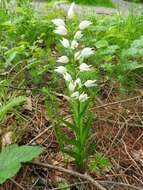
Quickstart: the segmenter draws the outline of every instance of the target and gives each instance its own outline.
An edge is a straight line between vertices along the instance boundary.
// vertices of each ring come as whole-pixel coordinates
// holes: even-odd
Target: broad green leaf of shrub
[[[138,54],[139,50],[136,48],[130,48],[128,49],[124,52],[124,56],[133,56],[134,57]]]
[[[141,39],[134,40],[131,46],[135,48],[139,48],[137,49],[143,48],[143,38],[139,38]]]
[[[124,71],[133,71],[137,69],[143,68],[143,64],[138,64],[140,63],[133,61],[135,62],[129,62],[128,64],[124,65]]]
[[[99,48],[97,49],[102,48],[108,47],[109,43],[108,45],[108,41],[104,40],[101,40],[95,43],[96,48]]]
[[[14,176],[19,170],[21,166],[21,162],[26,162],[31,160],[35,157],[42,153],[42,148],[40,147],[34,147],[25,145],[21,146],[15,144],[13,145],[8,146],[1,151],[0,156],[0,184],[4,183],[6,180]]]
[[[18,106],[22,103],[28,99],[24,96],[19,96],[17,97],[16,97],[8,101],[8,103],[0,108],[0,120],[4,118],[3,117],[8,113],[6,112],[9,112],[13,107]]]

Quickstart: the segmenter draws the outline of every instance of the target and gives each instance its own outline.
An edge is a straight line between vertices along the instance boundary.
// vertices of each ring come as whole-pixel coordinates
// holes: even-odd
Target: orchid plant
[[[84,81],[80,77],[81,73],[83,74],[86,72],[94,71],[92,65],[87,64],[86,61],[89,58],[94,54],[94,49],[90,47],[81,48],[80,42],[83,37],[83,31],[91,25],[91,21],[87,20],[81,21],[78,27],[78,31],[76,31],[73,35],[72,41],[67,38],[68,34],[68,30],[66,24],[64,20],[60,18],[52,19],[52,23],[56,26],[54,33],[60,36],[60,42],[65,51],[65,55],[62,56],[57,59],[58,66],[56,67],[54,71],[59,74],[64,78],[66,85],[67,89],[72,112],[72,122],[63,119],[63,122],[66,127],[70,128],[74,135],[71,139],[62,134],[62,141],[60,141],[60,145],[63,152],[66,153],[75,159],[76,163],[80,166],[83,166],[86,161],[91,153],[91,147],[88,143],[91,128],[92,114],[87,114],[88,108],[89,110],[90,97],[88,94],[88,89],[97,85],[96,80],[88,80]],[[69,22],[74,18],[75,12],[75,3],[72,3],[68,11],[67,17]]]

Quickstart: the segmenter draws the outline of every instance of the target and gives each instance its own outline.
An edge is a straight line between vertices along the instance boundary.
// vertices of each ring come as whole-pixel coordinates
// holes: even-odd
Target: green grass
[[[113,5],[111,1],[112,0],[74,0],[74,2],[78,4],[82,4],[91,5],[98,6],[113,7]],[[69,0],[71,3],[73,0]]]

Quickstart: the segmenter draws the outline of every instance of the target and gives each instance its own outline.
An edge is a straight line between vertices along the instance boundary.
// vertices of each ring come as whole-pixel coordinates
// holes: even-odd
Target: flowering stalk
[[[65,21],[59,18],[51,20],[57,28],[53,31],[61,37],[63,36],[65,37],[59,40],[63,48],[68,52],[61,56],[57,60],[58,65],[55,69],[55,72],[61,75],[64,79],[66,83],[67,88],[70,101],[71,108],[73,115],[73,122],[63,121],[66,127],[70,128],[74,135],[74,138],[68,139],[64,134],[62,135],[63,141],[62,151],[68,154],[74,158],[76,162],[79,166],[83,166],[87,160],[90,153],[90,146],[87,146],[88,141],[90,133],[92,117],[88,116],[92,114],[87,114],[88,107],[90,102],[90,96],[87,94],[88,88],[96,86],[96,80],[81,80],[80,75],[85,72],[89,72],[93,70],[92,66],[86,63],[87,59],[91,57],[94,53],[93,48],[87,47],[80,49],[80,41],[83,37],[83,31],[93,23],[87,20],[83,21],[79,24],[78,31],[73,34],[73,38],[70,40],[67,38],[68,32]],[[73,3],[70,8],[68,12],[68,19],[70,20],[75,16],[74,12],[75,4]]]

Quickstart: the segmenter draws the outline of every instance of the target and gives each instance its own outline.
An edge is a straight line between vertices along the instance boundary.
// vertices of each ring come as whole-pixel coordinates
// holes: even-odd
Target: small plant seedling
[[[101,153],[97,153],[90,163],[89,166],[89,168],[91,172],[95,172],[99,169],[102,168],[100,169],[104,168],[109,167],[111,164],[109,160]]]

